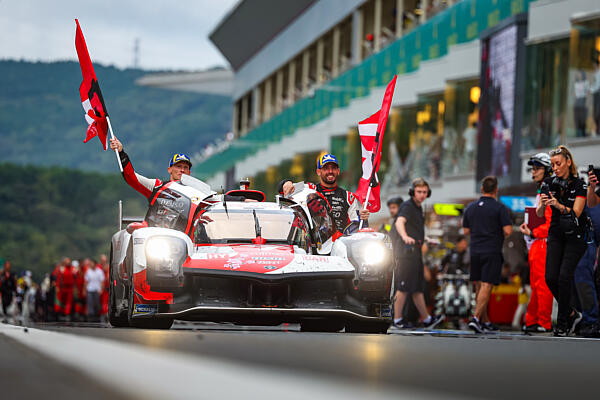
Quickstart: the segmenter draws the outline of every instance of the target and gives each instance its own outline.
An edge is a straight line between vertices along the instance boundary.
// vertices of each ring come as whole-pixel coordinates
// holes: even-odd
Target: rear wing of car
[[[118,225],[119,231],[123,229],[124,225],[125,227],[129,224],[135,222],[140,222],[144,221],[144,217],[134,216],[123,216],[123,205],[121,200],[119,200],[118,205],[118,210],[119,220]]]

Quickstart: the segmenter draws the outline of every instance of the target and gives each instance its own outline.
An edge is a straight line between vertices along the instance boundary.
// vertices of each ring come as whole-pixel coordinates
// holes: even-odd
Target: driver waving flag
[[[368,210],[361,210],[361,205],[353,193],[338,186],[337,179],[340,174],[340,167],[337,159],[333,154],[325,153],[320,156],[317,160],[317,173],[321,182],[315,185],[311,183],[308,184],[309,188],[315,190],[323,195],[330,204],[332,211],[332,217],[339,232],[343,232],[346,227],[353,221],[360,219],[367,221],[370,214]],[[279,192],[287,196],[293,193],[294,187],[291,180],[286,179],[279,182]]]

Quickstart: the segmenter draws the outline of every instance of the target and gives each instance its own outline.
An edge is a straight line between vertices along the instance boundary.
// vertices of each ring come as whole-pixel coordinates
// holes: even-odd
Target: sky
[[[143,0],[0,0],[0,59],[12,59],[34,61],[77,60],[74,42],[76,25],[74,19],[78,18],[93,62],[125,68],[134,66],[134,41],[139,38],[139,67],[148,70],[200,70],[216,66],[228,66],[227,62],[208,38],[209,34],[225,14],[236,4],[237,0]]]

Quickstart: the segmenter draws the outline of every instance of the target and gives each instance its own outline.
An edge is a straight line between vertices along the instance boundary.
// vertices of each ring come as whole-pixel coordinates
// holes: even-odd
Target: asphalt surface
[[[124,400],[130,398],[105,385],[101,385],[92,378],[70,367],[50,359],[4,335],[0,333],[0,398],[7,400],[12,399],[47,399],[76,400],[84,398],[91,400]]]
[[[511,399],[515,398],[572,398],[575,392],[579,396],[595,394],[600,359],[600,340],[569,338],[554,338],[550,336],[527,336],[514,332],[502,332],[498,334],[476,335],[467,332],[445,331],[429,332],[392,330],[386,335],[299,332],[296,325],[264,328],[211,324],[176,324],[170,331],[160,331],[111,328],[101,324],[37,324],[35,328],[140,345],[152,349],[170,350],[201,358],[214,358],[226,360],[250,368],[266,366],[291,374],[298,372],[307,373],[341,382],[353,382],[375,388],[380,386],[428,391],[439,394],[440,398],[450,395],[469,398]],[[26,357],[4,358],[0,364],[4,370],[17,359],[21,360],[17,365],[20,370],[29,373],[32,354]],[[0,349],[6,348],[5,338],[0,337]]]

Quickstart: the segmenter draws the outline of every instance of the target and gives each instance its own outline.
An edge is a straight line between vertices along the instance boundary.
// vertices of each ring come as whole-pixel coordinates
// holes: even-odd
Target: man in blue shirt
[[[488,321],[487,314],[487,308],[493,286],[499,284],[503,262],[502,249],[504,238],[512,233],[512,225],[508,211],[505,206],[496,200],[498,192],[498,182],[496,176],[487,176],[482,181],[480,199],[472,203],[466,208],[463,218],[463,227],[465,235],[470,235],[470,247],[471,267],[470,276],[476,288],[476,306],[474,315],[469,323],[469,327],[478,333],[482,333],[486,330],[498,330],[495,326]]]
[[[600,329],[598,325],[599,312],[596,283],[594,279],[598,252],[598,245],[600,242],[600,204],[594,207],[586,209],[587,215],[591,218],[593,227],[593,237],[588,237],[588,247],[578,264],[575,271],[574,279],[579,309],[582,313],[583,317],[579,333],[580,336],[589,337],[600,337]]]

